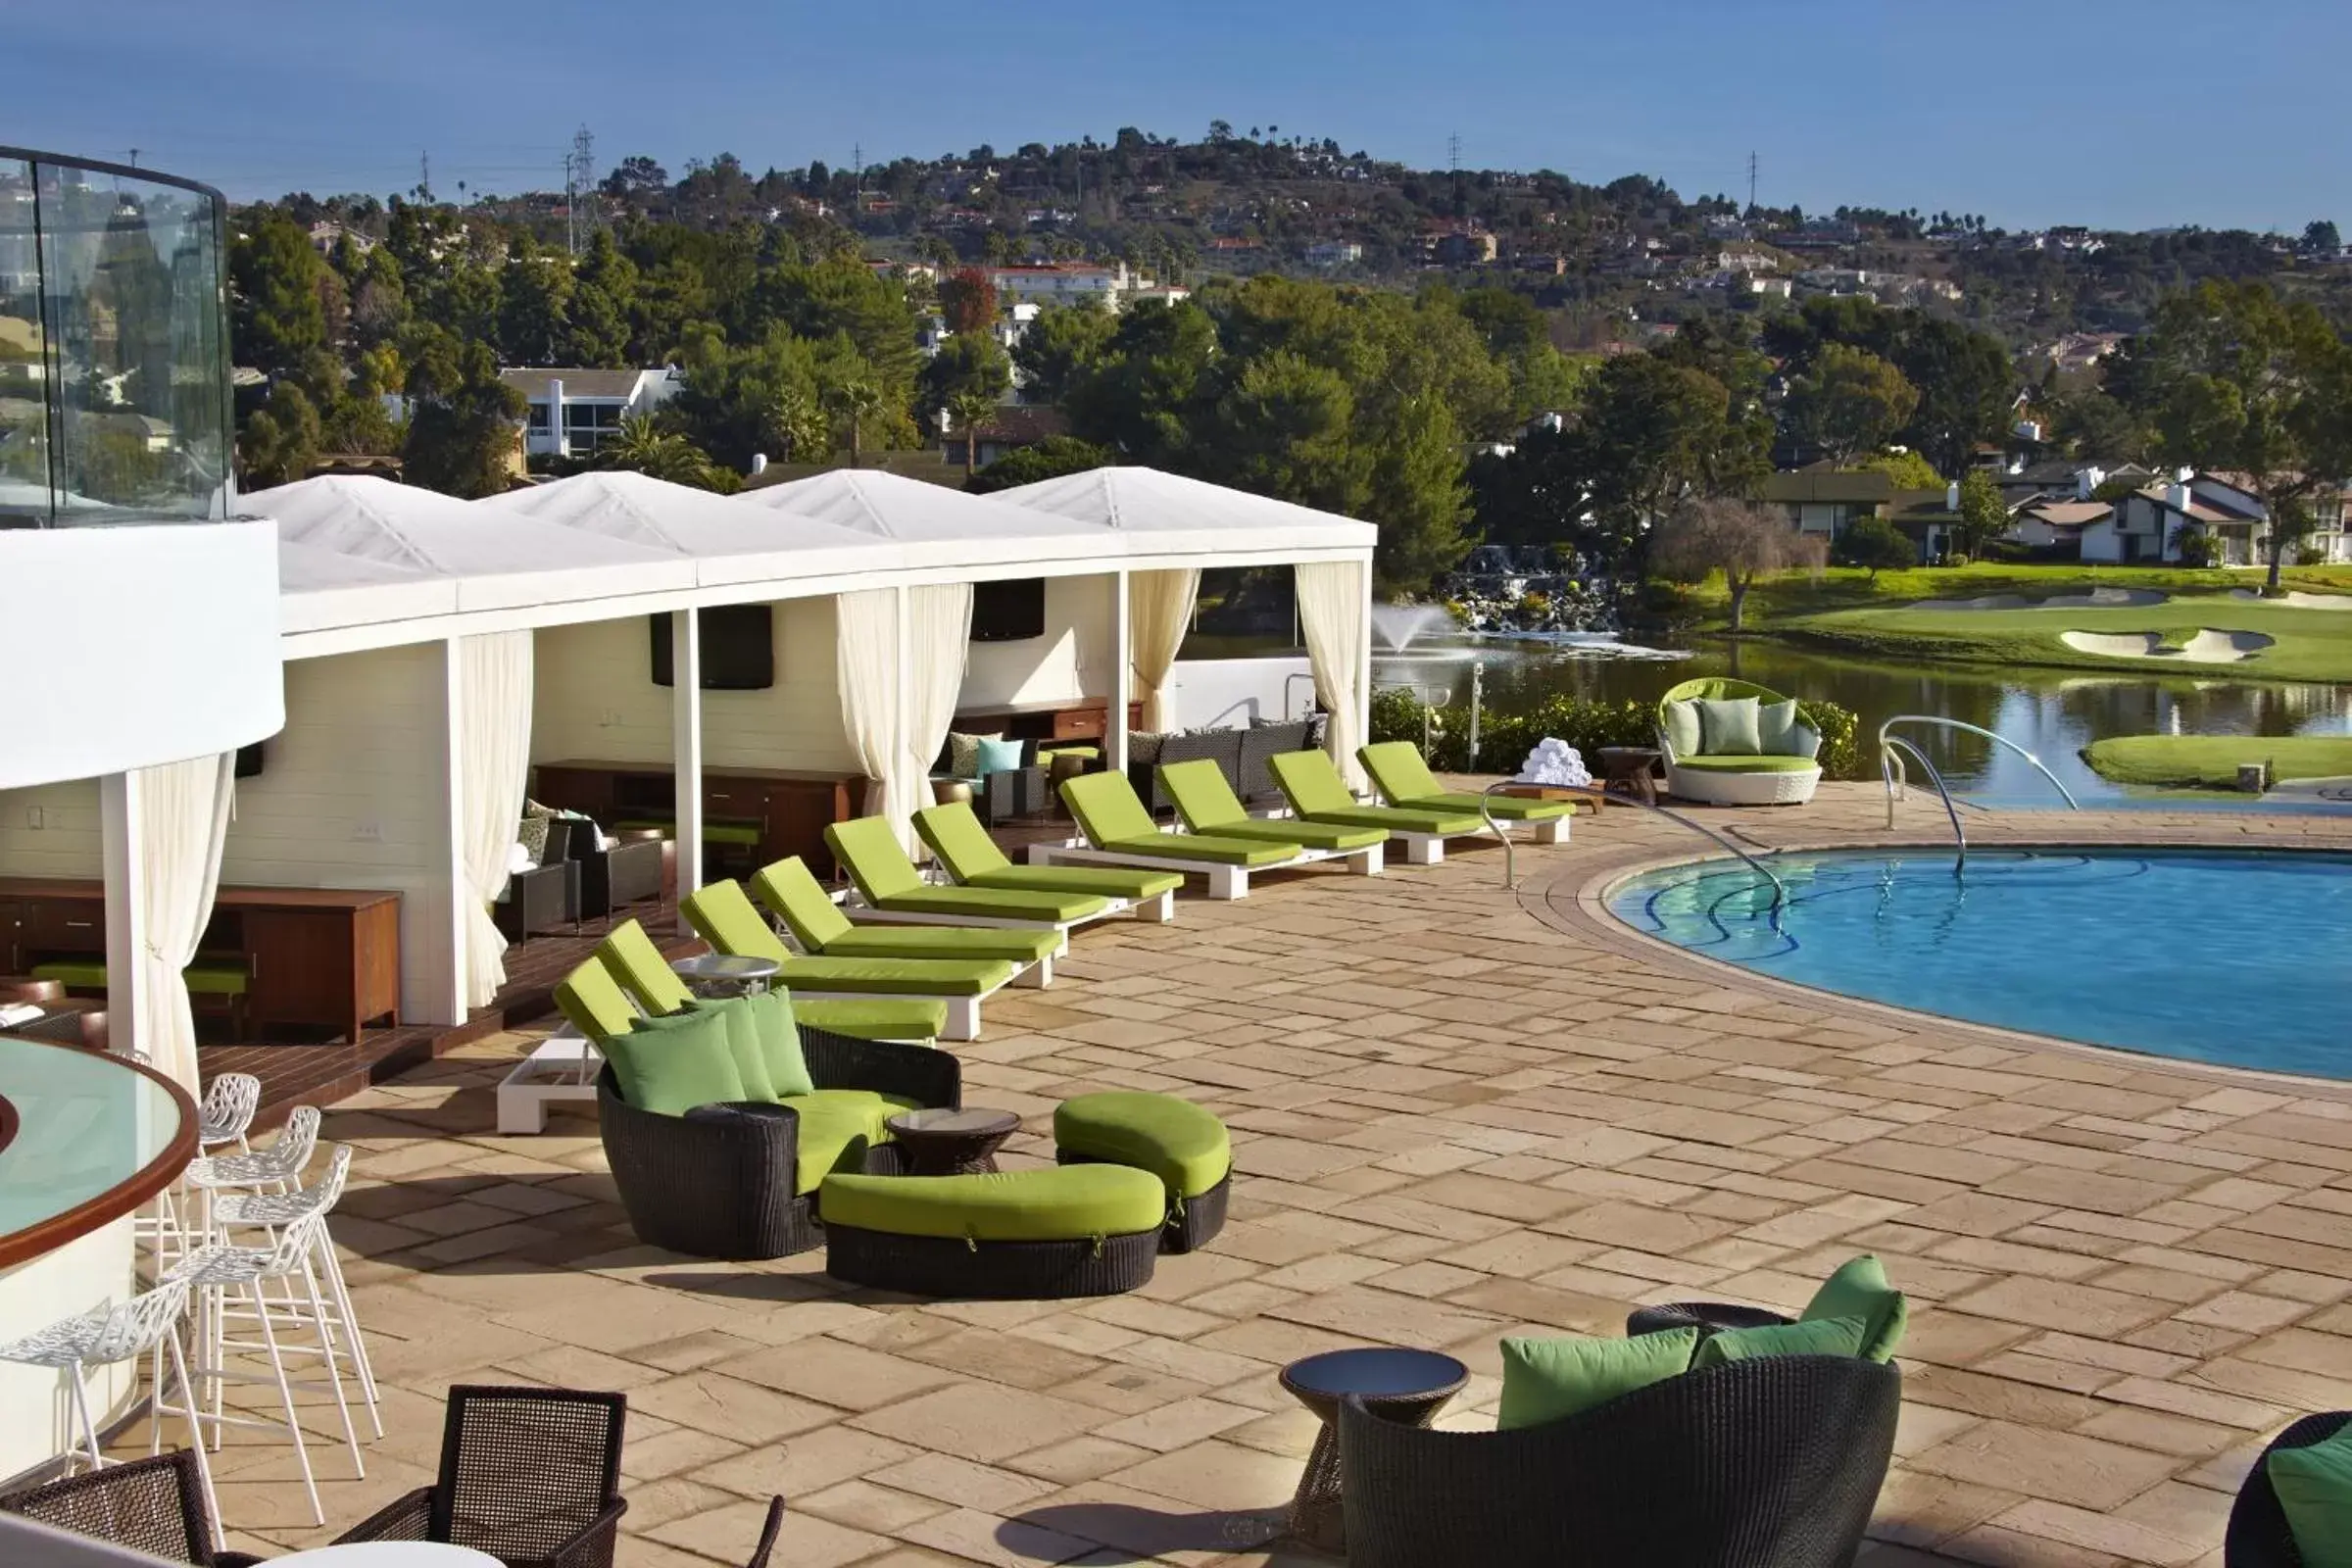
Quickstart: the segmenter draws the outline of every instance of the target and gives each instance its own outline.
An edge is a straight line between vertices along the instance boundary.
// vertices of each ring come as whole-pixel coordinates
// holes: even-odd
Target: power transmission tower
[[[1748,211],[1752,214],[1756,209],[1758,158],[1752,150],[1747,159],[1747,167],[1749,193]]]
[[[854,198],[862,191],[862,154],[861,143],[854,143],[853,152],[853,186]]]
[[[574,257],[600,224],[600,216],[594,204],[596,177],[592,131],[583,123],[576,133],[565,161],[567,224],[567,247]],[[588,212],[580,212],[583,201],[588,202]]]
[[[419,177],[417,193],[420,202],[429,205],[432,199],[429,178],[429,152],[420,151],[419,160]]]
[[[1465,216],[1467,211],[1466,195],[1463,183],[1460,159],[1461,139],[1457,132],[1448,135],[1448,161],[1452,177],[1454,213],[1457,220]]]

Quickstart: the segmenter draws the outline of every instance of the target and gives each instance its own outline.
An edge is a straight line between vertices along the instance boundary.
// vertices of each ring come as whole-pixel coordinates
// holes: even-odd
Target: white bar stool
[[[323,1345],[339,1336],[355,1368],[375,1437],[383,1436],[377,1392],[365,1341],[360,1329],[329,1230],[323,1222],[342,1195],[353,1155],[350,1146],[333,1146],[325,1173],[311,1186],[283,1195],[229,1193],[214,1199],[212,1217],[224,1234],[236,1226],[268,1227],[273,1236],[280,1228],[316,1216],[321,1220],[311,1264],[322,1286],[328,1316],[320,1338]],[[307,1325],[308,1320],[290,1291],[281,1321]],[[288,1353],[316,1354],[309,1347],[288,1346]],[[227,1308],[230,1317],[245,1315],[244,1308]]]
[[[251,1153],[247,1134],[259,1107],[263,1085],[257,1076],[232,1072],[218,1074],[209,1083],[199,1112],[197,1135],[200,1155],[206,1150],[233,1142],[239,1153]],[[189,1247],[178,1192],[168,1189],[158,1194],[154,1213],[141,1215],[135,1223],[135,1233],[150,1246],[155,1274],[160,1277]]]

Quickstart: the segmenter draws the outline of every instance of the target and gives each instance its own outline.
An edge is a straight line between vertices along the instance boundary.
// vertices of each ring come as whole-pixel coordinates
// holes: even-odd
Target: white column
[[[681,901],[702,886],[704,832],[703,740],[698,612],[689,608],[672,612],[672,654],[673,756],[676,828],[675,855],[676,893]],[[682,936],[692,932],[681,913],[677,929]]]
[[[145,952],[148,939],[148,915],[133,868],[145,858],[146,845],[139,776],[135,771],[103,776],[99,784],[105,908],[108,990],[106,1006],[110,1050],[119,1054],[137,1054],[148,1043],[138,1038],[140,1009],[136,998],[139,970],[138,956]]]
[[[415,989],[422,1004],[413,1010],[404,1000],[402,1020],[451,1026],[466,1019],[468,948],[466,901],[475,897],[466,868],[466,836],[463,782],[464,685],[460,640],[452,638],[440,642],[442,714],[436,734],[442,799],[433,820],[431,851],[439,884],[447,896],[416,924],[424,939],[423,951],[403,954],[403,966],[418,977]],[[410,994],[409,974],[401,976],[404,999]]]
[[[1124,774],[1128,764],[1128,717],[1134,681],[1129,575],[1123,568],[1110,576],[1111,599],[1110,635],[1113,676],[1108,701],[1104,741],[1104,766],[1111,772]]]

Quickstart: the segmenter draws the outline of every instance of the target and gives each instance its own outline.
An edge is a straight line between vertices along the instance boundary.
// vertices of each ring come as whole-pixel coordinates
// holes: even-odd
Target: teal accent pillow
[[[1618,1339],[1553,1338],[1507,1338],[1500,1345],[1503,1372],[1497,1430],[1510,1430],[1546,1424],[1599,1405],[1638,1389],[1678,1375],[1689,1368],[1697,1339],[1696,1328],[1681,1328]]]
[[[614,1073],[623,1100],[631,1105],[655,1114],[680,1115],[700,1105],[743,1101],[747,1095],[730,1047],[727,1018],[715,1012],[696,1010],[659,1021],[640,1019],[627,1032],[610,1038],[602,1048]]]
[[[985,777],[998,772],[1016,771],[1023,765],[1024,744],[1016,739],[984,737],[979,739],[977,749],[976,777]]]
[[[1768,1356],[1799,1354],[1859,1356],[1864,1341],[1865,1322],[1857,1317],[1801,1320],[1791,1324],[1718,1331],[1699,1344],[1689,1368],[1695,1371],[1736,1361]]]
[[[1759,704],[1757,710],[1757,736],[1760,755],[1788,756],[1797,754],[1797,705],[1793,699],[1771,704]]]
[[[776,989],[745,1000],[754,1024],[768,1079],[774,1088],[772,1099],[810,1093],[815,1089],[805,1056],[787,991]]]
[[[1664,710],[1665,738],[1674,755],[1679,758],[1700,755],[1701,727],[1697,703],[1691,699],[1666,703]]]
[[[1862,1254],[1842,1265],[1820,1288],[1800,1315],[1800,1321],[1852,1317],[1861,1319],[1865,1326],[1861,1354],[1880,1363],[1889,1360],[1907,1326],[1907,1300],[1903,1294],[1889,1285],[1880,1260],[1873,1254]]]
[[[2272,1450],[2265,1462],[2266,1474],[2280,1504],[2297,1553],[2309,1568],[2352,1568],[2352,1426],[2317,1445]]]
[[[1710,757],[1761,755],[1759,733],[1759,700],[1752,697],[1727,700],[1698,699],[1696,704],[1700,719],[1701,755]]]
[[[778,1098],[778,1087],[773,1081],[761,1044],[761,1037],[751,1004],[747,999],[698,1000],[676,1013],[637,1020],[637,1028],[656,1033],[678,1030],[697,1017],[715,1015],[724,1022],[728,1049],[743,1090],[742,1100],[772,1101]]]

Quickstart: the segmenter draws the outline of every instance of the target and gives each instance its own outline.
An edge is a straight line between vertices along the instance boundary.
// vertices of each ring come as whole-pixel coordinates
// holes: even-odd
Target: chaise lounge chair
[[[1093,895],[998,888],[937,885],[925,882],[885,818],[870,817],[830,824],[825,830],[826,841],[852,880],[858,902],[845,910],[854,919],[970,926],[1053,928],[1065,935],[1076,925],[1126,910],[1125,901]]]
[[[771,863],[754,875],[749,900],[734,884],[718,884],[733,891],[697,900],[707,915],[727,926],[727,950],[774,956],[785,951],[765,913],[778,919],[802,952],[821,956],[1009,961],[1019,969],[1014,985],[1041,987],[1051,983],[1053,960],[1067,945],[1060,932],[1048,928],[975,927],[924,925],[858,926],[847,918],[800,858],[791,857]]]
[[[1250,816],[1215,762],[1196,760],[1162,765],[1160,784],[1187,829],[1194,834],[1299,844],[1311,851],[1361,856],[1364,874],[1379,875],[1384,867],[1386,833],[1382,828],[1356,828],[1291,818],[1278,820]]]
[[[1064,781],[1060,791],[1088,844],[1033,844],[1030,856],[1044,864],[1067,858],[1084,862],[1135,865],[1204,875],[1210,898],[1229,901],[1247,897],[1251,872],[1283,869],[1345,856],[1358,871],[1370,870],[1365,850],[1332,852],[1309,849],[1293,837],[1276,840],[1204,834],[1161,832],[1125,775],[1105,771]]]
[[[1397,808],[1489,814],[1498,821],[1529,825],[1535,843],[1553,844],[1569,838],[1571,803],[1447,790],[1433,775],[1419,750],[1407,740],[1364,745],[1356,754],[1387,806]]]
[[[1173,896],[1183,881],[1181,873],[1101,866],[1016,866],[996,845],[967,804],[950,803],[914,812],[915,829],[959,886],[1089,895],[1127,900],[1137,920],[1163,923],[1173,920]]]
[[[1446,838],[1490,835],[1486,819],[1474,812],[1364,806],[1357,803],[1329,757],[1318,750],[1280,754],[1269,760],[1270,769],[1296,815],[1303,821],[1353,827],[1377,827],[1403,844],[1408,864],[1434,864],[1442,861]]]
[[[1658,743],[1665,761],[1668,793],[1683,800],[1715,805],[1803,804],[1813,797],[1823,772],[1816,760],[1822,737],[1797,716],[1793,701],[1757,684],[1713,676],[1680,683],[1658,701]],[[1707,703],[1755,703],[1753,723],[1720,726],[1710,734]]]

